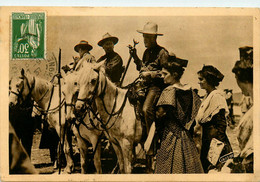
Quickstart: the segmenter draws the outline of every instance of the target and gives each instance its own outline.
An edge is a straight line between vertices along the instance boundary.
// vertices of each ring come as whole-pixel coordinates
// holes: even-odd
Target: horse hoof
[[[70,169],[64,169],[63,173],[66,174],[71,174],[72,172],[72,170]]]
[[[72,167],[66,167],[64,170],[64,174],[71,174],[74,169],[73,165]]]

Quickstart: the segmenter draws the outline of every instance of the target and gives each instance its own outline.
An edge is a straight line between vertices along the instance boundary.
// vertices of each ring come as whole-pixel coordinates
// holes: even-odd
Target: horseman
[[[118,42],[118,38],[114,36],[112,36],[108,33],[106,33],[103,37],[98,43],[98,45],[102,47],[104,49],[105,53],[106,54],[102,56],[96,61],[99,62],[104,61],[104,64],[105,72],[109,79],[118,86],[119,86],[120,82],[119,83],[122,74],[124,71],[123,61],[120,55],[114,51],[114,44],[115,46]]]
[[[74,48],[75,51],[79,53],[79,57],[74,57],[73,55],[73,62],[68,65],[63,66],[62,68],[65,72],[66,74],[69,71],[79,71],[83,66],[84,61],[92,63],[96,61],[94,56],[90,54],[90,49],[91,51],[93,47],[85,40],[81,40]]]
[[[168,51],[164,48],[157,44],[157,36],[162,36],[163,34],[157,32],[158,30],[158,25],[152,22],[147,22],[144,26],[143,30],[137,30],[137,32],[142,33],[144,40],[144,44],[146,48],[145,52],[144,52],[142,60],[138,57],[136,53],[136,49],[130,49],[130,53],[134,60],[137,69],[140,73],[140,77],[144,78],[145,85],[148,86],[145,100],[144,101],[142,109],[144,117],[146,124],[147,135],[148,135],[151,125],[155,120],[155,106],[161,93],[165,86],[161,77],[160,72],[162,69],[162,64],[168,60]],[[148,163],[150,163],[154,154],[153,147],[150,147],[150,151],[147,151],[147,155]],[[152,169],[147,169],[150,170]]]

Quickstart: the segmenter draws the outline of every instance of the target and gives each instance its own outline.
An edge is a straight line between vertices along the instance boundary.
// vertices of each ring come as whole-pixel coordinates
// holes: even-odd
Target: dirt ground
[[[58,170],[53,168],[53,164],[51,163],[50,154],[48,149],[39,149],[41,134],[39,131],[36,131],[34,136],[33,138],[33,142],[31,158],[32,163],[33,163],[40,174],[49,174],[58,173]],[[106,151],[102,150],[101,161],[103,173],[107,174],[111,173],[113,169],[116,165],[116,156],[112,149],[112,147],[110,151]],[[235,156],[239,154],[240,150],[239,149],[238,142],[236,138],[237,126],[239,122],[240,117],[235,117],[235,123],[236,124],[231,127],[228,126],[226,132],[230,141],[233,151]],[[135,165],[134,166],[133,173],[145,173],[145,163],[143,159],[139,159]],[[95,173],[95,170],[93,162],[93,156],[90,151],[90,155],[88,157],[88,173]],[[75,173],[80,173],[80,170],[79,155],[75,156],[75,161],[76,161],[74,174]]]
[[[59,169],[54,169],[51,160],[50,156],[49,149],[39,149],[40,140],[41,136],[41,132],[37,131],[36,131],[33,138],[33,143],[31,156],[31,160],[34,165],[36,169],[41,174],[49,174],[58,173]],[[116,165],[117,160],[116,159],[116,155],[111,146],[108,150],[104,150],[105,145],[102,145],[101,159],[102,169],[102,170],[104,174],[109,174],[112,172]],[[135,165],[134,166],[133,173],[137,173],[136,174],[145,172],[145,160],[141,158],[145,155],[142,155],[142,157],[137,159],[137,161]],[[91,147],[90,148],[88,158],[88,168],[87,170],[89,174],[91,174],[95,173],[95,169],[93,161],[93,157]],[[75,171],[72,173],[80,173],[80,158],[79,154],[74,156],[73,155],[75,162]],[[61,172],[62,173],[63,172],[63,168],[62,167]]]

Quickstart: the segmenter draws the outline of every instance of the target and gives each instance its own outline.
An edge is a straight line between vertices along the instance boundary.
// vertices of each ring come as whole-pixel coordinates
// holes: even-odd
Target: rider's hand
[[[66,74],[69,70],[70,71],[71,68],[67,65],[63,66],[62,68]]]
[[[137,52],[136,48],[130,47],[129,45],[129,52],[131,56],[135,59],[137,56]]]
[[[149,79],[151,77],[151,73],[147,71],[145,72],[141,72],[140,75],[141,78]]]
[[[76,61],[80,58],[77,56],[73,56],[73,60]]]

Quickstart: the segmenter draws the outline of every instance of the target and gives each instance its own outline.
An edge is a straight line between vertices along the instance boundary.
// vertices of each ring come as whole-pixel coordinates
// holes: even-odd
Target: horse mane
[[[118,89],[118,91],[122,91],[125,92],[125,89],[123,89],[119,87],[118,87],[106,76],[104,67],[101,66],[104,64],[104,61],[97,63],[93,63],[85,62],[83,66],[78,72],[78,80],[80,84],[83,81],[81,80],[86,80],[87,76],[88,78],[91,70],[98,71],[95,73],[99,74],[103,74],[103,76],[107,81],[107,82],[111,88],[111,89],[115,90]]]
[[[34,88],[36,93],[43,94],[47,91],[46,90],[50,88],[51,84],[50,82],[42,78],[34,76],[36,77],[34,77],[35,79],[35,84]],[[27,74],[27,77],[30,85],[32,85],[33,81],[33,76],[29,74]]]
[[[110,89],[114,90],[118,89],[119,93],[121,91],[122,92],[126,92],[126,89],[121,88],[116,86],[115,83],[114,83],[106,76],[104,68],[102,68],[99,70],[99,74],[102,74],[103,76],[107,81],[107,85],[111,86],[110,87]]]

